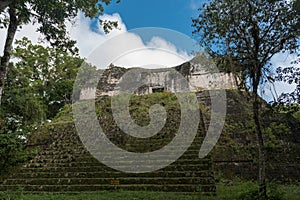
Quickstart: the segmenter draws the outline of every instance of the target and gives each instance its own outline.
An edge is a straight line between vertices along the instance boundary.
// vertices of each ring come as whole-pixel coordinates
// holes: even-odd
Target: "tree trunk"
[[[9,63],[11,55],[12,47],[15,35],[17,30],[18,24],[18,22],[16,14],[16,9],[13,7],[12,6],[9,10],[9,14],[10,20],[7,32],[6,42],[5,43],[3,57],[1,58],[0,67],[0,103],[1,105],[2,94],[4,87],[6,79],[7,71],[8,71]]]
[[[3,89],[5,87],[0,86],[0,104],[1,106],[1,101]]]
[[[266,181],[265,162],[265,158],[264,143],[263,136],[261,128],[261,126],[259,118],[259,110],[260,105],[257,92],[257,88],[255,91],[254,89],[254,93],[253,112],[253,118],[255,123],[255,127],[257,135],[259,150],[259,161],[258,165],[259,171],[259,192],[261,198],[262,196],[264,200],[266,196]]]

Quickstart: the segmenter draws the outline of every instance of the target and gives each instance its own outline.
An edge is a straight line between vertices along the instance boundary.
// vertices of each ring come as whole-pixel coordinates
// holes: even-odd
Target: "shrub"
[[[23,188],[18,188],[18,190],[16,191],[10,191],[0,192],[0,200],[22,200],[24,196],[23,193]]]
[[[267,197],[265,198],[261,197],[257,188],[253,189],[250,190],[241,194],[238,199],[241,200],[283,200],[283,193],[280,191],[278,189],[276,185],[272,185],[272,183],[268,188],[267,193]]]

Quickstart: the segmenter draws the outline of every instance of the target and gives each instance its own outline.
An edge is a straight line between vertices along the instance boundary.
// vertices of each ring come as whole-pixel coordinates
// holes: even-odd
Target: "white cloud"
[[[104,15],[102,18],[106,20],[117,21],[119,26],[119,28],[117,29],[113,29],[109,34],[105,34],[102,28],[98,25],[95,28],[97,29],[92,30],[90,26],[92,22],[90,19],[86,18],[81,14],[78,17],[78,18],[74,25],[68,24],[68,28],[71,38],[77,41],[77,47],[79,48],[79,52],[82,57],[87,57],[97,46],[110,38],[111,38],[121,33],[123,33],[127,31],[125,24],[123,23],[121,18],[118,14],[108,15]]]
[[[194,10],[198,10],[201,6],[203,3],[201,0],[190,0],[190,1],[189,5],[190,9]]]
[[[111,54],[121,56],[117,59],[113,59],[115,64],[119,66],[129,67],[144,66],[146,65],[150,67],[173,66],[180,64],[192,58],[186,52],[178,51],[175,45],[159,37],[153,37],[146,45],[138,35],[128,32],[125,24],[119,14],[115,12],[115,14],[102,16],[102,19],[114,21],[118,21],[119,28],[112,30],[109,34],[105,34],[102,28],[99,24],[94,26],[93,30],[90,28],[93,21],[83,16],[83,14],[79,14],[74,24],[67,23],[67,29],[72,39],[76,40],[80,56],[91,58],[90,53],[104,45],[101,54],[96,54],[96,58],[89,60],[94,64],[103,68],[104,67],[108,66],[107,63],[111,62]],[[40,34],[36,32],[38,25],[29,24],[22,27],[16,35],[16,39],[20,39],[23,37],[28,37],[35,44],[41,39]],[[2,55],[6,36],[6,30],[2,29],[0,31],[0,55]],[[118,39],[117,35],[122,35]],[[125,54],[126,50],[130,51]]]
[[[159,37],[155,36],[147,43],[147,46],[151,48],[155,48],[168,49],[172,51],[177,51],[177,49],[175,45]]]
[[[139,35],[127,31],[126,27],[118,13],[113,15],[106,15],[103,17],[107,20],[116,21],[117,19],[119,25],[119,29],[113,30],[110,34],[106,35],[103,32],[102,28],[98,26],[98,30],[92,33],[94,36],[88,36],[90,35],[89,31],[80,34],[84,38],[78,39],[79,49],[84,49],[82,44],[84,44],[88,47],[97,47],[91,51],[93,53],[87,56],[87,60],[99,68],[105,68],[111,63],[118,66],[127,67],[137,67],[158,68],[176,66],[193,58],[183,51],[178,51],[178,48],[173,44],[157,36],[153,36],[151,40],[145,44]],[[79,30],[87,30],[87,27],[83,27]],[[80,38],[81,36],[76,35],[76,38]]]
[[[144,44],[140,37],[133,33],[126,33],[114,38],[106,43],[94,52],[96,53],[90,56],[91,62],[100,67],[107,66],[111,62],[116,65],[130,68],[131,67],[158,68],[175,66],[192,59],[192,57],[188,56],[186,52],[179,52],[176,47],[172,44],[159,37],[154,37],[146,44]]]
[[[192,58],[188,57],[183,57],[183,56],[171,51],[168,51],[164,49],[150,49],[146,48],[137,50],[129,53],[113,62],[115,65],[127,67],[134,67],[155,68],[164,68],[169,67],[176,66],[190,60]]]

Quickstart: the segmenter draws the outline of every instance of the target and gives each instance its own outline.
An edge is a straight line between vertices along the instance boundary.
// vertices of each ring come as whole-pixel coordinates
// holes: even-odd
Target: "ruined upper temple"
[[[238,82],[232,73],[220,72],[213,67],[205,63],[205,61],[199,62],[199,57],[175,67],[169,68],[153,69],[149,70],[140,68],[124,68],[111,65],[106,69],[103,72],[99,80],[97,89],[95,88],[85,88],[81,90],[80,97],[81,100],[86,99],[91,99],[97,96],[112,96],[117,94],[121,91],[118,85],[122,80],[125,74],[131,69],[135,69],[140,71],[140,75],[134,78],[139,79],[146,83],[133,92],[137,94],[148,94],[161,91],[180,92],[183,87],[184,81],[176,76],[174,76],[174,70],[180,73],[189,83],[189,91],[194,92],[204,90],[227,89],[236,89],[238,85]]]

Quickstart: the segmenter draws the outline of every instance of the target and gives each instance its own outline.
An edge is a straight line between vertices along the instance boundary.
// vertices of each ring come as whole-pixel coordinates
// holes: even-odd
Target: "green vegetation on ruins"
[[[248,94],[234,90],[227,90],[227,112],[226,123],[219,141],[210,155],[212,159],[217,189],[217,197],[210,197],[204,196],[203,199],[225,199],[230,197],[232,199],[241,199],[241,194],[246,199],[253,199],[256,195],[255,191],[256,185],[252,181],[256,179],[257,159],[257,147],[255,142],[256,138],[253,134],[253,124],[250,100],[246,98]],[[267,177],[270,184],[274,181],[278,184],[278,189],[274,193],[288,197],[296,197],[299,192],[297,169],[295,170],[299,161],[300,149],[298,144],[299,140],[298,130],[300,125],[299,120],[293,117],[291,113],[281,113],[271,109],[268,104],[262,102],[264,107],[261,114],[264,136],[267,141],[265,145],[267,161]],[[101,97],[96,100],[96,112],[102,128],[107,135],[115,144],[124,149],[131,151],[142,152],[155,150],[165,145],[174,137],[173,133],[177,132],[180,119],[180,107],[175,95],[168,92],[161,92],[148,95],[134,95],[131,97],[129,110],[133,119],[140,125],[144,126],[150,123],[150,119],[148,114],[150,105],[158,103],[162,105],[166,108],[168,119],[162,133],[153,137],[158,141],[162,141],[154,144],[149,143],[150,139],[135,139],[121,132],[113,120],[110,108],[110,97]],[[72,118],[72,106],[66,105],[51,122],[40,128],[32,136],[30,140],[30,145],[38,145],[41,151],[54,142],[61,137],[68,141],[70,140],[66,134],[74,133]],[[179,197],[183,199],[188,199],[199,198],[202,196],[184,195],[177,195],[169,193],[127,192],[122,190],[114,192],[85,193],[81,195],[55,194],[48,196],[55,198],[70,198],[79,199],[84,196],[92,198],[118,198],[118,195],[129,198],[134,197],[142,199],[152,193],[154,199],[159,199],[169,194],[171,198]],[[205,101],[200,101],[199,106],[202,112],[204,124],[208,122],[210,114],[208,97]],[[25,195],[24,198],[39,198],[39,195]],[[201,143],[201,139],[195,147],[199,151]],[[207,92],[201,92],[200,96],[207,97]],[[72,158],[72,154],[65,144],[66,150]],[[288,190],[289,193],[283,192],[283,188]],[[286,165],[286,169],[281,167]],[[164,139],[160,140],[163,135]]]
[[[228,183],[223,183],[217,184],[217,192],[215,196],[209,196],[189,195],[174,193],[153,192],[149,192],[121,191],[117,191],[85,192],[65,194],[48,193],[40,194],[26,194],[20,189],[16,192],[9,191],[0,193],[0,199],[28,200],[42,200],[40,199],[55,200],[134,200],[166,200],[164,199],[173,200],[229,200],[227,199],[236,200],[255,200],[255,196],[251,196],[251,192],[255,191],[258,187],[255,183],[251,182],[232,181],[228,181]],[[277,186],[271,186],[274,188],[269,192],[273,192],[273,199],[294,200],[300,200],[300,192],[299,185],[281,185]]]

